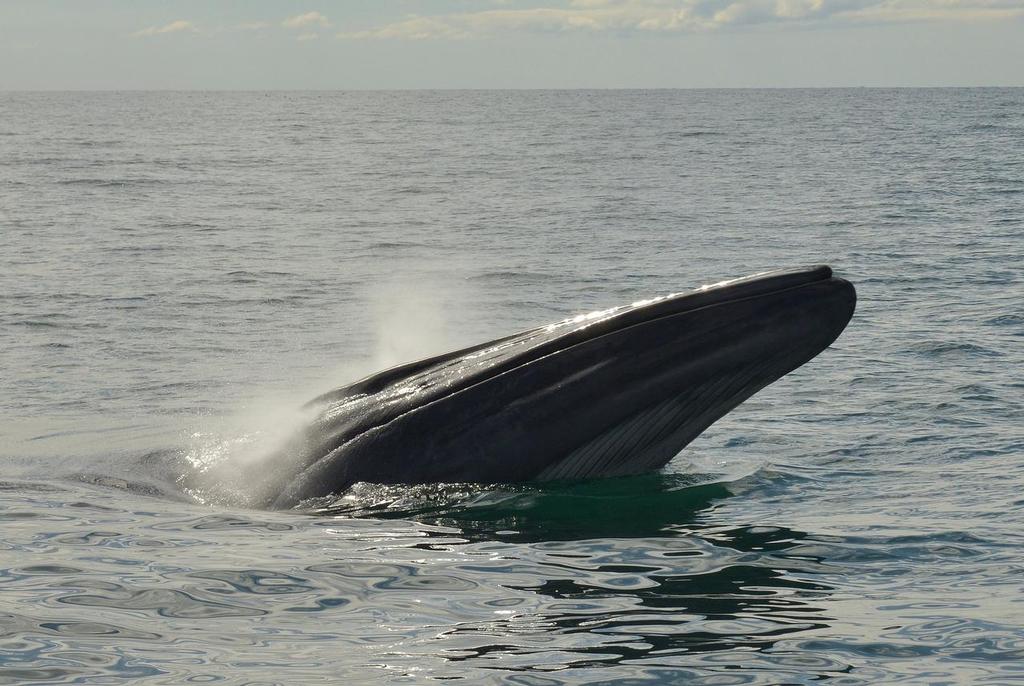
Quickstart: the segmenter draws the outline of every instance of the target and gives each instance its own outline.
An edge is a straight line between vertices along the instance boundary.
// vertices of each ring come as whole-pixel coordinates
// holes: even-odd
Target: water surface
[[[343,678],[351,682],[801,684],[1024,683],[1024,89],[309,93],[0,93],[0,510],[0,683],[306,683]],[[543,487],[449,485],[404,490],[362,485],[316,514],[251,511],[225,462],[260,455],[297,424],[301,402],[376,368],[592,310],[772,268],[826,262],[859,287],[859,311],[835,346],[718,422],[658,475]],[[181,488],[184,473],[217,475],[202,488]]]

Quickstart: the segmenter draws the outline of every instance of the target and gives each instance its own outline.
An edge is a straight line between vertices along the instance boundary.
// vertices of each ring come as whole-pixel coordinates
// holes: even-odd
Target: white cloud
[[[312,11],[306,13],[293,16],[282,21],[282,26],[294,29],[322,27],[320,28],[329,28],[331,25],[327,17],[316,11]]]
[[[344,38],[464,38],[477,35],[511,31],[561,31],[578,30],[589,31],[702,29],[701,19],[687,9],[668,6],[654,0],[574,0],[571,7],[543,7],[524,9],[499,9],[426,17],[416,16],[374,29],[360,32],[338,34]]]
[[[849,18],[873,21],[976,21],[1012,19],[1024,17],[1024,0],[890,0],[883,2],[864,3],[867,5],[848,12]]]
[[[136,32],[131,35],[138,36],[151,36],[160,34],[164,34],[182,32],[186,31],[191,32],[198,32],[197,27],[191,22],[183,20],[177,20],[163,26],[155,26],[146,28]]]
[[[514,9],[496,9],[428,16],[411,16],[389,24],[361,31],[337,34],[340,38],[383,39],[467,38],[474,36],[516,31],[663,32],[685,32],[708,31],[734,26],[761,24],[814,24],[873,21],[936,20],[958,21],[993,20],[1024,16],[1024,0],[567,0],[561,6]]]
[[[296,40],[300,42],[305,42],[315,40],[320,36],[316,33],[304,33],[297,36]]]
[[[778,17],[783,18],[800,18],[809,16],[822,11],[824,7],[824,0],[777,0],[775,12]]]
[[[456,27],[450,18],[436,18],[412,16],[401,21],[383,26],[379,28],[365,31],[348,33],[339,33],[338,37],[343,38],[366,39],[372,38],[381,39],[393,38],[418,40],[436,38],[468,38],[471,34],[465,29]]]

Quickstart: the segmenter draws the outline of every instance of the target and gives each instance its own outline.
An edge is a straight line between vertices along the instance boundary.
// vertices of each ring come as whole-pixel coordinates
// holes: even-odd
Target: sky
[[[288,2],[263,0],[0,0],[0,90],[217,89],[613,88],[909,86],[1024,86],[1024,0],[345,0]]]

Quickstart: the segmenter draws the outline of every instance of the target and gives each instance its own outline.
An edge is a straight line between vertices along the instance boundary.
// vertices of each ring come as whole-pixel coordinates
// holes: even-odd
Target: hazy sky
[[[885,85],[1024,85],[1024,0],[354,0],[287,2],[264,0],[0,0],[0,89],[256,89],[838,86]]]

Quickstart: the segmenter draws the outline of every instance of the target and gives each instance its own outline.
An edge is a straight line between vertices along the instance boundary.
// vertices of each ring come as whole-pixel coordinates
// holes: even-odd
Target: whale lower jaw
[[[691,387],[685,392],[651,405],[624,422],[610,428],[539,473],[535,479],[542,481],[567,480],[622,476],[646,473],[661,468],[682,451],[686,446],[719,418],[733,409],[769,383],[756,381],[757,371],[768,367],[768,363],[757,365],[758,370],[745,369],[738,374]]]

